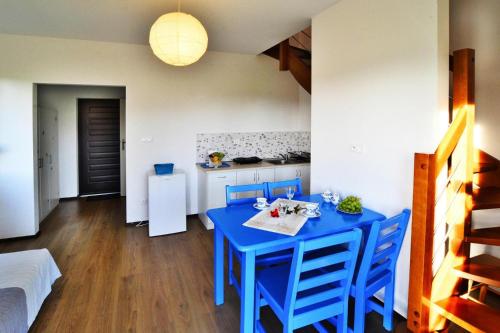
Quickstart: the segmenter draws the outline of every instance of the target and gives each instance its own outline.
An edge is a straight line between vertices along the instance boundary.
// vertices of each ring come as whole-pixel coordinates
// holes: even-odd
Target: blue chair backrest
[[[228,206],[244,204],[256,202],[256,197],[264,197],[268,198],[268,192],[266,184],[262,183],[262,184],[237,185],[231,186],[226,186],[226,205]],[[239,193],[247,193],[250,192],[257,192],[257,195],[247,196],[243,198],[233,198],[233,195],[237,195]]]
[[[347,315],[349,291],[351,285],[361,241],[362,233],[360,229],[354,229],[350,231],[309,240],[296,242],[284,307],[284,311],[294,328],[300,323],[312,323],[344,313]]]
[[[273,182],[268,182],[267,185],[269,197],[270,200],[274,200],[278,198],[286,198],[286,189],[289,187],[294,187],[295,189],[295,194],[296,196],[301,195],[303,194],[302,189],[302,182],[300,178],[295,178],[297,179],[288,180]],[[280,189],[285,189],[285,193],[279,193],[275,194],[276,189],[277,190],[282,190]]]
[[[404,209],[400,214],[382,221],[375,221],[372,225],[358,272],[356,280],[356,286],[361,283],[364,284],[389,272],[394,273],[396,264],[400,251],[408,223],[411,212],[409,209]]]

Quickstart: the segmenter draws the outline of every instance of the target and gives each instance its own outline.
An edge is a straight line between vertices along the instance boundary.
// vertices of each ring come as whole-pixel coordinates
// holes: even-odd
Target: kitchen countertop
[[[277,168],[293,166],[300,165],[310,165],[310,162],[300,162],[288,164],[274,164],[264,161],[258,163],[246,164],[238,164],[233,162],[227,161],[223,161],[230,165],[230,167],[214,168],[204,168],[197,164],[198,170],[205,172],[218,172],[231,171],[245,169],[268,168]]]

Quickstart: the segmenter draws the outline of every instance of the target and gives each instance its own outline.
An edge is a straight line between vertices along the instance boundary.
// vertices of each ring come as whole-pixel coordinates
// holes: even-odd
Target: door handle
[[[218,179],[223,179],[227,178],[227,176],[217,176]]]
[[[38,168],[43,168],[43,158],[39,158],[38,161]]]
[[[257,171],[256,173],[257,177],[257,182],[261,181],[260,180],[260,175]]]
[[[125,140],[122,140],[121,145],[123,152],[125,150],[125,146],[126,142]]]

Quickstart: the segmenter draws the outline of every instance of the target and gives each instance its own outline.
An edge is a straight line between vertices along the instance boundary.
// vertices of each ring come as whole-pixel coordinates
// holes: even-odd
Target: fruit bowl
[[[210,164],[216,167],[220,166],[225,155],[224,153],[220,152],[213,152],[209,154],[209,156]]]
[[[361,201],[361,199],[357,197],[353,196],[348,196],[337,205],[336,210],[341,212],[344,213],[353,215],[362,214],[363,212]]]

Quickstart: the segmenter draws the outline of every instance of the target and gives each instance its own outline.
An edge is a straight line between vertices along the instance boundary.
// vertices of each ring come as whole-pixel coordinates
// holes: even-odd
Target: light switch
[[[364,151],[364,145],[360,144],[351,144],[350,150],[352,151],[350,152],[357,153],[363,153]]]

